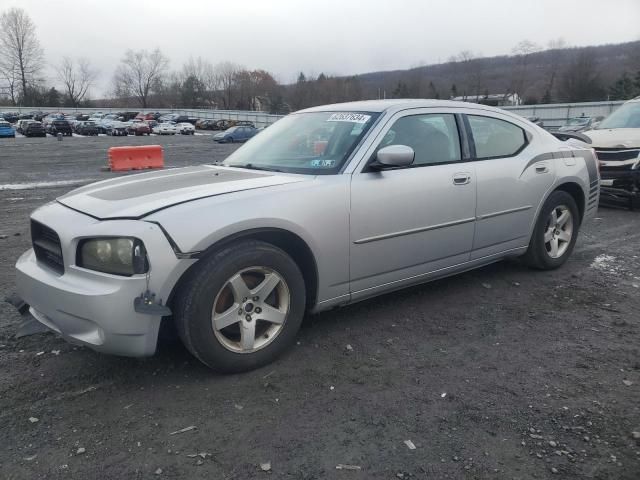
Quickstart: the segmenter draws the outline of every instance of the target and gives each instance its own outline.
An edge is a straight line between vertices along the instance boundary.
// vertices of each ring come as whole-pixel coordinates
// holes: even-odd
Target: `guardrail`
[[[538,117],[543,121],[545,128],[554,129],[559,127],[565,124],[569,118],[578,117],[583,115],[593,117],[601,116],[606,117],[624,103],[624,101],[609,101],[605,102],[590,102],[574,103],[552,104],[528,105],[500,107],[504,109],[525,117]]]
[[[591,102],[511,106],[500,107],[525,117],[535,116],[540,118],[547,128],[553,129],[565,124],[569,118],[580,116],[607,116],[625,102],[623,101],[608,101],[604,102]],[[199,109],[148,108],[143,110],[164,113],[176,113],[200,119],[218,120],[222,119],[251,121],[258,127],[271,125],[284,116],[253,111]],[[60,111],[68,113],[76,112],[89,113],[99,112],[108,113],[123,111],[137,111],[137,107],[104,108],[96,107],[91,108],[47,107],[2,107],[1,110],[6,111],[28,112],[36,110],[48,112],[56,112]]]

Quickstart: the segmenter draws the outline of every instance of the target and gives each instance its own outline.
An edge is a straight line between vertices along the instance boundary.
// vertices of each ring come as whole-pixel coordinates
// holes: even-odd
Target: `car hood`
[[[580,130],[585,128],[585,126],[584,125],[580,126],[581,125],[577,125],[573,126],[563,126],[558,129],[559,131],[572,132],[576,132]]]
[[[252,171],[251,170],[203,165],[125,176],[95,183],[74,190],[58,198],[58,203],[100,219],[130,218],[137,219],[171,206],[203,198],[246,190],[277,186],[306,180],[305,176]]]
[[[620,128],[618,129],[604,129],[590,130],[582,133],[592,139],[592,148],[635,148],[640,147],[640,128]]]

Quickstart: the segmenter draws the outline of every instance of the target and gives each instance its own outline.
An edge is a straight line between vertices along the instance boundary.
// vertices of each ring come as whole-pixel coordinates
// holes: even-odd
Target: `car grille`
[[[625,161],[635,159],[637,159],[640,152],[640,148],[632,149],[624,149],[616,148],[606,149],[602,148],[600,149],[596,149],[596,154],[599,160],[604,161]]]
[[[60,275],[64,274],[64,266],[60,239],[57,233],[50,228],[38,222],[31,220],[31,226],[32,244],[37,260],[50,268]]]

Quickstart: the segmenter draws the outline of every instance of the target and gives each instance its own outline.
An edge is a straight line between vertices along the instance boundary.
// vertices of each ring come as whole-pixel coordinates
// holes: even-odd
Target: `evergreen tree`
[[[629,76],[627,72],[624,72],[615,82],[609,89],[609,98],[612,100],[626,100],[634,97],[638,92],[637,87],[633,79]]]
[[[48,106],[52,107],[56,107],[60,106],[61,95],[60,94],[55,87],[52,87],[46,94],[44,99],[45,101],[45,105]]]
[[[428,99],[429,98],[439,99],[440,97],[439,93],[432,80],[431,82],[430,80],[428,88],[429,92],[428,95],[429,95]]]
[[[393,92],[394,99],[395,98],[409,98],[410,96],[408,87],[406,83],[402,82],[398,82],[398,83],[396,87]]]

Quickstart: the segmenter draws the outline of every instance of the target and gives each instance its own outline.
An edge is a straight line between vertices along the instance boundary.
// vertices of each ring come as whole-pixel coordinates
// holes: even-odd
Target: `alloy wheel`
[[[550,257],[555,259],[563,256],[569,247],[573,234],[573,217],[569,208],[565,205],[559,205],[552,210],[549,216],[545,227],[544,240],[546,252]]]
[[[289,289],[282,276],[272,269],[261,266],[245,268],[229,278],[215,298],[212,311],[212,325],[215,336],[226,349],[236,353],[251,353],[266,347],[282,332],[290,308],[291,300]]]

